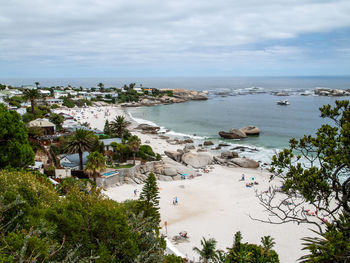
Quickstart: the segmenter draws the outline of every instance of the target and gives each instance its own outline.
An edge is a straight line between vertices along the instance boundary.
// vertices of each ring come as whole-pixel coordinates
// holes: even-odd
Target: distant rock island
[[[323,88],[319,87],[321,88],[315,88],[314,92],[316,94],[314,95],[325,96],[350,96],[350,89],[345,90],[337,89]]]
[[[161,104],[168,104],[179,103],[188,101],[193,100],[208,100],[208,92],[204,91],[194,91],[182,89],[167,89],[167,91],[171,91],[172,96],[166,95],[160,97],[156,97],[148,95],[141,96],[138,102],[130,102],[121,104],[121,106],[127,107],[150,106]]]

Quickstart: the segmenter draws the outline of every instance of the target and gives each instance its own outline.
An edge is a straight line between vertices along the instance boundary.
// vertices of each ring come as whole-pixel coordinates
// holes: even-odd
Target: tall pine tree
[[[144,217],[151,217],[158,226],[160,223],[159,202],[159,193],[155,175],[152,173],[150,173],[147,178],[145,182],[145,184],[140,194],[139,203],[140,213],[141,211],[144,213]]]

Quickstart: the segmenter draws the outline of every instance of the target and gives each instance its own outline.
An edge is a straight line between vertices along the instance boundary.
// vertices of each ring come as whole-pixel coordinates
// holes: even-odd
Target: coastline
[[[235,168],[224,167],[219,165],[211,165],[210,172],[191,180],[184,180],[167,182],[163,181],[157,181],[160,191],[161,234],[167,234],[169,241],[181,231],[187,231],[189,236],[189,242],[176,244],[172,242],[176,248],[190,259],[198,259],[198,255],[193,252],[192,247],[200,247],[201,237],[217,239],[217,249],[223,249],[232,246],[234,233],[241,230],[243,237],[243,242],[249,242],[259,244],[262,236],[271,235],[275,240],[276,244],[275,249],[279,255],[281,262],[296,262],[299,257],[303,255],[301,243],[301,238],[312,234],[307,225],[299,225],[291,223],[279,225],[272,225],[252,220],[248,215],[266,220],[267,216],[255,195],[255,191],[265,191],[271,186],[282,186],[279,181],[269,182],[269,173],[265,170],[257,169]],[[94,111],[99,113],[96,118],[91,112],[92,108],[78,109],[85,112],[83,122],[88,121],[92,127],[103,130],[105,119],[111,121],[118,115],[124,115],[131,124],[131,132],[141,139],[142,144],[146,143],[152,147],[155,153],[161,154],[163,158],[169,158],[164,154],[164,150],[175,151],[185,145],[173,145],[162,139],[156,134],[144,134],[134,128],[139,124],[129,114],[128,109],[118,106],[109,106],[105,107],[93,107]],[[120,202],[138,197],[134,197],[134,189],[142,191],[142,185],[136,185],[124,184],[124,185],[107,189],[103,192],[110,198]],[[251,188],[247,188],[244,182],[239,181],[243,172],[248,180],[254,179],[260,184]],[[180,205],[174,206],[171,202],[176,195]],[[110,115],[104,117],[104,113],[108,108]],[[167,232],[164,226],[164,221],[167,221]]]

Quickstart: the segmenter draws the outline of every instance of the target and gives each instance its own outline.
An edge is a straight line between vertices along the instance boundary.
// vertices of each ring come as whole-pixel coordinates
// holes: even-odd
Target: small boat
[[[280,100],[282,101],[277,101],[277,104],[280,105],[289,105],[290,104],[288,100]]]

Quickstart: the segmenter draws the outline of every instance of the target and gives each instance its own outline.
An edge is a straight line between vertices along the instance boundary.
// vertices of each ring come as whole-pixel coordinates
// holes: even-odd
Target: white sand
[[[218,242],[218,248],[223,249],[232,246],[235,231],[241,231],[243,236],[243,242],[249,242],[259,244],[261,236],[270,235],[274,238],[276,243],[275,248],[280,257],[282,263],[295,262],[303,254],[300,238],[313,234],[307,229],[309,226],[291,223],[279,225],[273,225],[251,220],[248,215],[266,220],[267,216],[255,195],[255,189],[262,191],[267,190],[270,184],[268,179],[269,175],[265,170],[263,173],[259,170],[222,167],[214,164],[214,169],[209,173],[191,180],[185,180],[169,182],[158,182],[160,189],[160,209],[163,225],[165,220],[169,224],[167,233],[170,240],[175,235],[184,230],[188,232],[190,242],[176,245],[179,250],[191,259],[199,257],[191,250],[195,246],[200,247],[200,241],[202,237],[209,238],[215,238]],[[119,107],[95,107],[93,115],[90,109],[85,111],[83,122],[88,121],[93,128],[103,129],[106,118],[111,120],[117,115],[122,115],[126,113]],[[121,201],[134,198],[134,189],[142,190],[142,185],[125,185],[108,189],[105,194],[114,200]],[[159,139],[157,135],[147,135],[136,132],[132,132],[141,138],[142,144],[148,139],[155,152],[163,154],[164,150],[175,150],[181,146],[169,145],[165,140]],[[253,176],[260,184],[251,188],[246,188],[245,184]],[[180,203],[175,207],[172,202],[176,195]],[[242,173],[246,174],[246,182],[239,182]],[[107,109],[111,112],[111,116],[103,116]],[[98,118],[93,117],[98,110]],[[278,181],[273,185],[281,185]],[[161,232],[165,234],[164,226]]]

